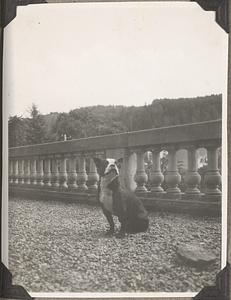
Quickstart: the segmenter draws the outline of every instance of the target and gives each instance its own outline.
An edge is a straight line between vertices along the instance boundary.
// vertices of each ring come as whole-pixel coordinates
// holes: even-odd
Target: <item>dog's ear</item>
[[[123,162],[123,158],[121,158],[117,160],[116,163],[117,167],[120,169]]]

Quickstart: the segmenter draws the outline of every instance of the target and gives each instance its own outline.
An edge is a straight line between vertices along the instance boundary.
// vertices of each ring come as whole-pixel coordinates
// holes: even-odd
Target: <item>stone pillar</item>
[[[160,152],[156,150],[153,150],[152,153],[152,160],[153,162],[150,173],[151,192],[152,195],[159,196],[163,194],[164,192],[163,188],[161,186],[164,180],[164,177],[161,171],[160,164]]]
[[[96,193],[98,188],[97,182],[99,181],[99,176],[97,172],[95,164],[93,160],[94,159],[90,159],[90,168],[88,176],[88,189],[90,193]]]
[[[44,162],[44,187],[49,188],[51,187],[51,161],[50,157],[45,157]]]
[[[60,161],[60,167],[59,178],[60,188],[65,189],[69,188],[68,187],[67,182],[67,159],[64,154],[63,156],[62,154]]]
[[[134,179],[135,177],[137,166],[137,158],[136,153],[132,152],[131,151],[127,149],[122,149],[124,150],[119,153],[121,154],[119,158],[122,158],[123,160],[121,164],[120,165],[120,178],[119,176],[121,186],[122,188],[127,189],[133,192],[134,192],[137,186],[137,185]]]
[[[59,175],[58,164],[57,157],[55,156],[53,156],[51,162],[51,186],[54,188],[59,188]]]
[[[22,159],[19,160],[18,168],[19,174],[18,179],[18,183],[21,185],[25,184],[24,183],[24,160]]]
[[[14,159],[13,164],[13,184],[17,185],[18,183],[18,160],[16,159]]]
[[[32,158],[31,161],[31,184],[33,185],[37,185],[37,167],[36,162],[37,164],[37,160],[36,158]]]
[[[178,186],[181,180],[181,177],[177,170],[176,150],[175,148],[169,148],[167,149],[168,153],[168,164],[167,171],[165,177],[165,181],[167,185],[167,191],[166,189],[167,197],[171,197],[175,198],[175,197],[179,198],[181,194],[181,192]]]
[[[135,176],[135,180],[137,185],[135,192],[139,195],[145,195],[147,192],[147,190],[145,186],[147,182],[148,178],[148,177],[145,171],[144,161],[144,157],[145,151],[139,150],[136,152],[137,158],[137,168]]]
[[[70,155],[69,161],[69,165],[68,180],[68,187],[71,189],[76,190],[77,188],[77,180],[76,163],[76,156],[74,155]]]
[[[78,160],[78,166],[79,166],[77,175],[77,179],[78,191],[83,192],[87,190],[88,189],[86,184],[87,180],[86,166],[85,157],[81,156]]]
[[[38,159],[38,163],[37,178],[37,185],[41,187],[44,185],[43,179],[44,180],[43,164],[43,159],[44,158],[40,157]]]
[[[221,192],[219,188],[219,187],[221,183],[221,177],[220,173],[218,169],[218,156],[217,154],[218,146],[209,146],[211,147],[207,147],[207,156],[208,162],[207,171],[204,178],[205,182],[206,189],[205,193],[206,195],[206,199],[211,201],[215,200],[220,201],[221,199]]]
[[[24,182],[26,185],[30,185],[31,181],[30,175],[31,175],[30,163],[30,159],[26,159],[28,160],[25,160],[24,165],[25,169]]]
[[[197,171],[196,149],[194,146],[187,148],[188,152],[188,171],[184,178],[187,186],[187,188],[185,192],[186,194],[186,196],[193,197],[197,197],[200,195],[200,191],[198,187],[201,181],[201,177],[199,173]]]
[[[14,174],[13,169],[13,161],[11,158],[9,161],[9,184],[12,184],[13,182],[13,172]]]

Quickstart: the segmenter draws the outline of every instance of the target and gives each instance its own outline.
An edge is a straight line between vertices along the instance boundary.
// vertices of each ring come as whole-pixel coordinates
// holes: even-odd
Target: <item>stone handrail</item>
[[[147,148],[154,146],[160,146],[164,147],[173,144],[177,144],[182,147],[192,144],[196,144],[198,148],[206,146],[209,141],[221,143],[221,127],[222,125],[221,120],[214,120],[205,122],[180,125],[131,132],[107,135],[85,138],[77,139],[66,141],[40,144],[10,148],[9,157],[18,157],[44,154],[44,155],[60,153],[68,153],[85,151],[89,152],[92,151],[125,148],[138,148],[142,147]]]
[[[19,188],[62,191],[90,194],[94,194],[97,189],[98,175],[92,157],[96,156],[120,158],[124,158],[121,173],[121,181],[124,186],[135,191],[140,197],[149,197],[155,199],[189,199],[200,200],[214,202],[220,202],[221,196],[221,177],[218,167],[218,160],[217,149],[221,147],[221,141],[222,123],[220,119],[206,122],[196,123],[116,134],[71,140],[67,141],[17,147],[9,149],[9,178],[10,188]],[[176,152],[180,149],[186,149],[188,154],[188,169],[184,179],[187,188],[183,194],[179,187],[181,178],[177,168]],[[200,186],[201,177],[197,171],[196,150],[204,147],[207,151],[207,171],[204,177],[205,193],[201,193]],[[160,154],[162,150],[168,151],[168,168],[164,175],[161,171]],[[148,175],[145,168],[144,156],[148,150],[152,155],[152,166]],[[147,190],[147,181],[151,186]],[[166,185],[163,190],[163,181]]]

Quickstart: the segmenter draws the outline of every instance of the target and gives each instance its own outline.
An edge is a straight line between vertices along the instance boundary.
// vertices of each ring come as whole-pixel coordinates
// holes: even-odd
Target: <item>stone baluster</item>
[[[154,195],[159,196],[164,193],[164,191],[160,184],[162,184],[164,180],[164,176],[161,171],[160,162],[160,152],[157,150],[153,150],[152,153],[152,161],[153,163],[151,168],[150,175],[151,190],[151,194]]]
[[[165,181],[167,185],[167,189],[166,192],[168,197],[173,197],[173,198],[177,197],[179,198],[181,194],[181,192],[178,186],[178,183],[179,185],[181,181],[181,177],[177,170],[176,150],[174,147],[172,147],[167,149],[168,153],[168,162],[167,171],[165,177]]]
[[[207,151],[207,156],[208,162],[207,171],[204,178],[205,182],[206,189],[205,193],[206,195],[206,199],[211,201],[215,200],[216,201],[220,201],[221,199],[221,191],[219,187],[221,183],[221,176],[218,167],[218,154],[217,149],[218,151],[218,146],[214,145],[215,146],[206,147]]]
[[[77,179],[78,191],[83,192],[87,190],[88,188],[86,184],[87,180],[86,165],[85,157],[84,156],[80,156],[78,160],[78,166]]]
[[[40,188],[41,187],[44,185],[43,179],[44,180],[43,162],[43,157],[39,157],[38,159],[38,163],[37,178],[37,184]]]
[[[76,156],[74,155],[69,155],[69,164],[68,181],[68,187],[73,190],[76,190],[77,188],[77,180],[76,163]]]
[[[200,195],[200,191],[198,187],[200,183],[201,179],[201,177],[199,173],[197,171],[196,149],[194,146],[192,146],[187,148],[188,154],[188,171],[185,176],[184,179],[187,186],[185,193],[189,198],[194,197],[192,198],[197,197]]]
[[[11,160],[13,159],[9,160],[9,184],[12,184],[13,182],[13,176],[14,178],[13,173],[14,173],[13,170],[13,160]]]
[[[136,194],[143,195],[147,193],[147,190],[145,186],[148,180],[148,177],[145,171],[144,160],[145,151],[139,150],[136,152],[137,158],[137,168],[135,176],[135,178],[134,178],[137,185],[136,190],[135,189]]]
[[[53,156],[51,162],[51,186],[54,188],[59,188],[59,175],[58,164],[58,160],[56,156]]]
[[[19,171],[18,179],[18,183],[21,185],[25,184],[24,183],[24,160],[22,159],[20,159],[18,163],[18,173]]]
[[[25,171],[24,175],[25,173],[24,177],[24,181],[25,185],[30,185],[31,181],[30,174],[31,174],[30,163],[30,159],[26,159],[24,163],[24,173]]]
[[[98,188],[97,182],[99,181],[99,175],[98,175],[96,167],[94,162],[93,159],[90,159],[90,168],[88,176],[88,188],[90,193],[96,193]]]
[[[35,157],[34,156],[31,160],[31,185],[37,185],[37,158]]]
[[[13,164],[13,184],[17,185],[18,183],[18,160],[16,159],[14,159]]]
[[[44,162],[44,187],[49,188],[51,187],[51,158],[49,157],[45,157]]]
[[[67,181],[68,176],[67,175],[67,158],[63,155],[61,155],[60,160],[60,167],[59,178],[60,188],[62,189],[66,189],[68,188]]]

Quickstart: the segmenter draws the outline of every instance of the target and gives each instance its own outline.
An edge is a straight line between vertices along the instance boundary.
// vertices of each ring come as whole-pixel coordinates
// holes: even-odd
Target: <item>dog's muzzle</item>
[[[119,175],[119,172],[117,166],[113,165],[114,166],[111,165],[109,169],[108,167],[105,171],[104,175],[103,176],[109,175],[110,173],[115,172],[116,175]]]

